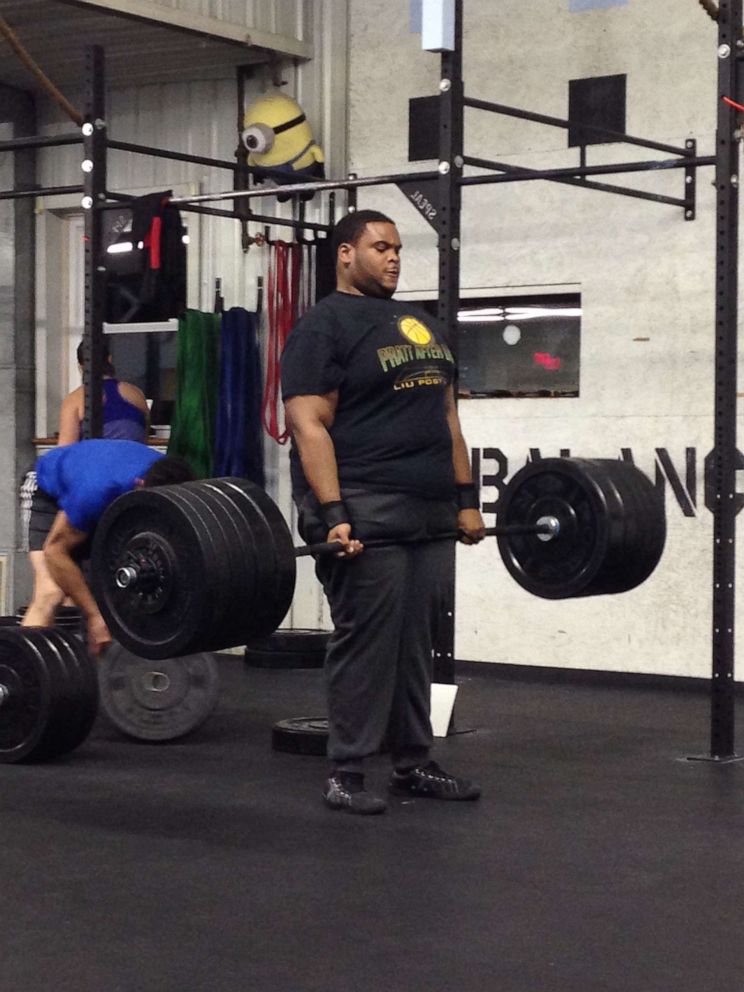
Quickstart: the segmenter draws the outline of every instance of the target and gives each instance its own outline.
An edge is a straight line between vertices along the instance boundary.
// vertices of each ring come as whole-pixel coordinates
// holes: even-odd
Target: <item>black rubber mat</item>
[[[254,992],[345,992],[355,988],[398,992],[740,992],[744,970],[744,943],[741,938],[744,877],[744,764],[717,765],[680,760],[707,747],[708,699],[695,691],[532,684],[501,680],[493,666],[461,665],[455,735],[436,744],[442,765],[474,777],[484,788],[481,802],[463,804],[393,799],[384,817],[358,818],[329,811],[320,802],[326,759],[271,750],[271,728],[278,720],[323,712],[322,672],[249,669],[238,656],[221,656],[221,700],[213,716],[190,738],[156,745],[126,740],[100,717],[87,743],[58,764],[0,766],[0,928],[4,936],[0,992]],[[382,756],[371,761],[370,783],[384,790],[388,761]]]

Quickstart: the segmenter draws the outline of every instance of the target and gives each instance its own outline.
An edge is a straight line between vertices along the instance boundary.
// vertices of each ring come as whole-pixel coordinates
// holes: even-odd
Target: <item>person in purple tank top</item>
[[[110,354],[107,349],[104,353],[103,396],[103,437],[107,439],[133,440],[144,443],[147,438],[149,413],[146,399],[141,389],[130,383],[117,380]],[[64,399],[61,407],[58,445],[72,444],[81,439],[82,425],[84,417],[84,394],[82,386],[74,390]],[[83,347],[82,342],[77,349],[78,364],[82,367]]]

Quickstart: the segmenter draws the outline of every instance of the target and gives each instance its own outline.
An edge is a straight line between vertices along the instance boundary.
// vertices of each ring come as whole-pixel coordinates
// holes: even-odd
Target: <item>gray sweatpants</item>
[[[395,766],[413,765],[425,760],[431,745],[430,704],[433,632],[453,582],[451,541],[435,541],[428,543],[400,544],[385,548],[367,548],[357,558],[346,560],[326,555],[317,558],[316,570],[329,603],[335,631],[329,641],[325,667],[328,702],[329,732],[328,755],[337,769],[361,770],[364,757],[377,752],[385,739]],[[344,489],[343,496],[352,517],[352,535],[363,541],[387,538],[419,539],[456,529],[457,512],[452,502],[428,500],[401,494],[378,494]],[[326,528],[317,515],[317,503],[311,495],[301,504],[300,533],[309,543],[325,540]]]

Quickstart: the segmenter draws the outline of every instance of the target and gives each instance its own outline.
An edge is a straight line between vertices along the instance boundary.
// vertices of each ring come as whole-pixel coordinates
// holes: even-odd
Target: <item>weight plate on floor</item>
[[[246,647],[244,654],[244,661],[247,666],[257,668],[267,668],[280,670],[301,669],[322,669],[325,662],[325,652],[278,651],[258,649],[253,647]]]
[[[328,736],[328,718],[305,718],[284,719],[276,723],[272,730],[272,746],[274,750],[298,754],[321,756],[326,755]]]
[[[95,721],[98,710],[98,680],[97,663],[93,661],[82,641],[68,630],[56,628],[42,631],[47,641],[56,647],[67,669],[69,679],[74,688],[74,701],[70,709],[70,716],[66,723],[65,731],[69,739],[69,750],[74,749],[87,738]]]
[[[181,737],[200,726],[214,710],[218,699],[220,684],[217,663],[211,655],[199,654],[153,661],[135,655],[120,644],[114,643],[105,653],[99,664],[99,681],[102,708],[117,728],[135,739],[149,741],[166,741]]]
[[[332,632],[328,630],[323,630],[311,628],[284,628],[275,631],[267,637],[252,641],[247,645],[250,650],[316,654],[324,654]]]
[[[651,574],[660,559],[665,539],[665,517],[662,497],[643,473],[630,463],[621,461],[553,458],[529,463],[509,481],[499,501],[497,522],[499,526],[534,525],[543,517],[555,517],[559,524],[559,533],[546,541],[545,535],[499,535],[498,545],[501,556],[512,577],[531,594],[552,599],[624,592],[636,586]]]
[[[70,674],[57,648],[45,636],[45,632],[37,628],[0,627],[0,762],[9,763],[39,761],[55,758],[71,750],[80,741],[70,730],[70,723],[76,719],[80,703],[75,679]]]

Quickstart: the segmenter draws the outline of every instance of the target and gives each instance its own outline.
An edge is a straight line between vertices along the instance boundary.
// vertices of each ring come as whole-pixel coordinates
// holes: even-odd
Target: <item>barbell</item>
[[[242,478],[224,478],[130,491],[109,505],[96,529],[91,558],[92,587],[101,612],[115,639],[135,654],[148,659],[168,658],[248,644],[271,634],[289,611],[295,586],[297,557],[338,552],[338,545],[320,544],[294,548],[290,531],[278,508],[261,488]],[[656,567],[663,551],[666,530],[663,496],[641,471],[626,461],[551,458],[529,463],[509,481],[499,499],[497,524],[486,533],[497,538],[499,553],[509,573],[528,593],[553,599],[626,592],[643,582]],[[365,544],[365,552],[404,541],[365,540],[365,534],[354,532]],[[455,540],[457,532],[431,534],[426,540]]]
[[[214,706],[216,678],[204,678],[204,658],[188,687],[179,674],[179,658],[254,642],[277,629],[290,607],[296,579],[296,558],[311,554],[338,553],[337,543],[294,548],[290,531],[277,507],[261,488],[244,479],[229,478],[134,490],[118,498],[105,511],[96,529],[91,558],[91,582],[96,599],[115,640],[139,659],[170,660],[166,666],[143,665],[139,674],[112,662],[102,683],[107,709],[120,708],[123,730],[163,738],[157,711],[161,692],[163,705],[181,707],[183,686],[196,695],[201,708]],[[551,599],[621,593],[637,587],[653,572],[663,553],[666,529],[663,496],[641,471],[627,461],[572,459],[544,459],[526,465],[506,484],[498,504],[497,525],[486,532],[497,539],[499,553],[510,575],[529,593]],[[88,736],[98,705],[98,672],[79,638],[66,631],[0,626],[0,762],[46,760],[70,752]],[[365,552],[405,541],[366,541]],[[433,534],[427,540],[453,540],[457,533]],[[184,720],[190,719],[191,697],[184,697]]]

